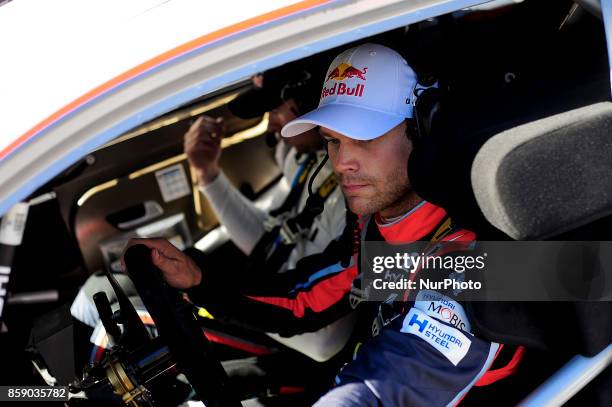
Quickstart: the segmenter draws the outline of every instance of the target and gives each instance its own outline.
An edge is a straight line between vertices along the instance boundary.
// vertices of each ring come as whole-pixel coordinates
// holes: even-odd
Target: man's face
[[[327,143],[328,152],[335,172],[338,176],[340,184],[352,212],[361,215],[367,215],[377,213],[384,217],[392,217],[401,215],[413,205],[416,196],[409,185],[407,170],[407,161],[412,149],[412,142],[405,136],[406,122],[402,123],[383,135],[373,140],[367,141],[354,140],[334,131],[321,127],[320,132]]]
[[[297,106],[294,100],[292,99],[283,102],[280,106],[269,112],[269,121],[267,131],[276,135],[277,139],[282,139],[282,141],[293,147],[295,147],[298,152],[305,153],[315,151],[321,148],[321,139],[318,133],[314,130],[309,131],[294,137],[288,138],[280,138],[280,130],[289,122],[297,118],[298,114]]]

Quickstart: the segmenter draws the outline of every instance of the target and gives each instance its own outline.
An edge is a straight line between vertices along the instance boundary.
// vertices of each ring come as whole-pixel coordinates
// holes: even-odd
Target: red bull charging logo
[[[328,87],[324,86],[322,91],[321,98],[322,99],[328,96],[335,95],[343,95],[360,97],[363,95],[364,85],[362,84],[358,84],[354,87],[348,86],[344,83],[337,83],[346,79],[353,78],[359,79],[365,81],[366,79],[367,67],[365,67],[361,70],[352,66],[352,65],[343,62],[335,68],[331,70],[326,79],[326,83],[332,79],[336,81],[332,87]]]

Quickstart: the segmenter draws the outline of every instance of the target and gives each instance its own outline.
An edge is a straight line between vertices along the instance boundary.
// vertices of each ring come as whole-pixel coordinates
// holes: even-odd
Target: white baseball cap
[[[281,129],[282,137],[293,137],[320,125],[351,138],[359,140],[369,140],[379,137],[401,123],[405,119],[414,117],[414,103],[417,80],[415,72],[399,54],[390,48],[376,44],[367,43],[345,51],[336,57],[328,70],[324,81],[318,108],[290,122]]]

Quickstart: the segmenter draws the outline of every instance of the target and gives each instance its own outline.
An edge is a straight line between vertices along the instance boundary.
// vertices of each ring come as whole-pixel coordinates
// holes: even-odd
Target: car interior
[[[375,42],[390,46],[402,54],[425,81],[435,77],[440,91],[425,136],[418,139],[407,166],[412,187],[425,199],[444,208],[457,223],[476,232],[479,240],[608,240],[612,217],[612,198],[610,194],[612,114],[610,76],[602,18],[575,1],[524,0],[494,8],[468,9],[412,24],[328,51],[331,55],[358,43]],[[80,378],[88,362],[89,343],[83,327],[70,318],[69,306],[90,274],[121,273],[120,258],[127,240],[133,237],[165,237],[182,250],[192,246],[204,251],[217,250],[230,240],[198,188],[183,149],[183,134],[201,114],[228,119],[220,167],[231,181],[249,200],[264,202],[282,176],[266,133],[267,115],[244,121],[230,114],[227,104],[253,84],[247,79],[204,96],[130,131],[89,154],[31,195],[24,242],[16,250],[0,336],[0,356],[11,368],[0,370],[2,384],[70,383]],[[461,405],[516,405],[577,354],[593,356],[609,344],[611,302],[595,303],[526,303],[518,307],[502,303],[483,307],[473,303],[476,326],[490,337],[533,348],[515,379],[503,384],[498,398],[482,400],[468,395]],[[204,329],[214,358],[224,360],[278,352],[294,352],[263,334],[201,316],[198,321]],[[609,367],[573,396],[568,405],[612,403],[605,389],[612,389],[612,377]],[[268,396],[282,406],[305,402],[300,394],[309,390],[289,388]],[[190,331],[183,325],[166,330]]]

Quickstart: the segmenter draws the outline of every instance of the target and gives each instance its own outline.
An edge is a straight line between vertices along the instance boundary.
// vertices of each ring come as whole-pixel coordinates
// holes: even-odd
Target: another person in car
[[[280,272],[293,267],[298,259],[323,250],[331,240],[336,239],[342,232],[345,222],[345,206],[330,165],[324,165],[313,181],[312,189],[324,199],[325,209],[321,214],[305,221],[293,230],[280,227],[284,221],[294,218],[305,209],[308,196],[308,182],[325,155],[321,138],[316,131],[306,132],[293,140],[280,138],[280,129],[303,112],[313,109],[319,101],[318,82],[310,72],[299,65],[290,64],[265,73],[254,81],[254,88],[240,95],[229,104],[229,110],[236,116],[247,119],[268,113],[268,139],[276,140],[275,157],[282,172],[282,177],[270,202],[263,208],[244,197],[228,180],[219,166],[224,128],[223,118],[201,117],[194,122],[184,137],[184,148],[191,166],[196,173],[200,189],[211,205],[221,224],[226,228],[231,239],[242,252],[250,257],[251,268],[263,267],[267,273]],[[287,246],[279,249],[283,242]],[[283,232],[280,236],[277,229]]]

